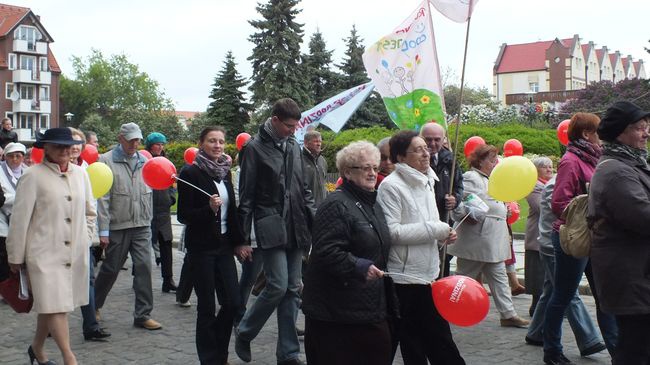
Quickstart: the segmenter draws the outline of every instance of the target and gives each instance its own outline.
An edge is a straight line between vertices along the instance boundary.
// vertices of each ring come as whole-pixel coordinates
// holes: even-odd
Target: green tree
[[[297,23],[295,19],[300,10],[296,8],[300,0],[270,0],[265,4],[259,4],[256,8],[263,20],[254,20],[248,21],[257,31],[248,38],[254,45],[252,55],[247,59],[252,62],[252,83],[249,89],[252,91],[252,100],[256,108],[267,108],[280,98],[289,97],[293,99],[303,108],[311,104],[307,89],[307,83],[303,74],[300,50],[303,34],[303,24]]]
[[[229,140],[234,140],[237,135],[244,131],[244,126],[249,120],[249,116],[248,112],[252,111],[251,105],[245,102],[244,92],[240,90],[246,85],[246,81],[238,72],[236,68],[236,63],[231,51],[227,52],[223,68],[215,79],[210,97],[213,101],[210,104],[207,111],[208,117],[213,124],[224,126],[228,132],[227,136]]]
[[[362,39],[358,36],[356,28],[353,24],[349,37],[344,39],[347,46],[342,63],[338,67],[342,73],[340,85],[342,91],[369,82],[363,62],[362,57],[365,50]],[[344,128],[347,129],[376,126],[382,126],[390,128],[395,127],[388,115],[380,95],[376,92],[373,92],[352,116]]]
[[[75,116],[70,124],[76,126],[84,122],[87,117],[92,114],[98,114],[104,123],[109,123],[113,128],[123,121],[123,113],[129,109],[150,112],[159,113],[165,110],[173,111],[173,104],[160,89],[158,82],[152,79],[136,65],[129,62],[125,55],[113,55],[107,58],[99,50],[92,50],[91,54],[85,59],[76,56],[72,57],[73,78],[62,77],[60,96],[61,101],[60,114],[60,120],[66,120],[62,115],[71,111]]]
[[[569,100],[561,107],[559,120],[570,118],[573,113],[580,112],[588,112],[602,115],[605,110],[615,102],[621,100],[628,100],[635,103],[644,110],[650,109],[650,80],[636,79],[627,79],[614,84],[609,81],[602,81],[589,84],[585,89],[579,91],[574,99]]]
[[[499,102],[495,100],[487,88],[483,87],[475,88],[465,85],[463,99],[463,105],[479,105],[483,104],[495,111],[499,106]],[[447,85],[444,89],[444,97],[446,112],[449,115],[456,117],[459,110],[460,88],[458,85]]]
[[[327,49],[321,32],[318,29],[311,37],[309,45],[309,54],[303,55],[303,60],[304,70],[309,83],[309,93],[314,105],[336,94],[338,75],[329,68],[332,62],[332,51]]]

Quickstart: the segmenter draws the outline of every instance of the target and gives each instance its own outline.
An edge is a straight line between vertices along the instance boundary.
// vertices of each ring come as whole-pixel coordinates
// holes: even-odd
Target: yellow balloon
[[[532,162],[527,158],[522,156],[512,156],[504,159],[494,168],[489,178],[488,189],[488,194],[497,200],[505,202],[517,201],[527,196],[533,191],[538,177],[536,168]]]
[[[103,196],[108,193],[112,186],[113,182],[113,176],[112,172],[109,167],[105,164],[101,162],[95,162],[89,166],[86,170],[88,174],[94,198],[97,199]]]

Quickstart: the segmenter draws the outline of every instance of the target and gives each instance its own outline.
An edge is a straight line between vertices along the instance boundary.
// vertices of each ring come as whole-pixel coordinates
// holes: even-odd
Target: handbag
[[[10,273],[9,278],[1,282],[0,283],[0,294],[11,307],[15,311],[18,313],[28,313],[31,311],[33,304],[33,297],[27,288],[27,278],[23,268],[19,273]]]

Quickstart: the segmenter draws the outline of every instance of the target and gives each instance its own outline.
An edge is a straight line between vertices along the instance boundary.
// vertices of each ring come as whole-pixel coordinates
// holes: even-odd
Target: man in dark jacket
[[[311,190],[304,184],[300,148],[293,136],[302,114],[295,101],[287,98],[278,100],[273,107],[271,117],[261,126],[257,135],[247,143],[240,153],[241,171],[239,185],[240,203],[238,211],[245,241],[249,242],[253,221],[258,248],[261,252],[267,283],[255,302],[246,312],[236,331],[235,351],[244,362],[251,362],[250,343],[258,334],[272,313],[277,309],[278,331],[278,346],[276,353],[278,364],[286,365],[299,364],[300,345],[295,326],[300,297],[301,266],[303,253],[311,244],[311,225],[314,213],[314,204]]]
[[[457,162],[454,172],[454,179],[453,194],[449,195],[449,187],[452,174],[452,168],[453,156],[451,152],[443,147],[445,136],[445,131],[442,126],[434,122],[431,122],[424,125],[421,129],[420,135],[425,141],[429,150],[431,158],[430,164],[439,179],[434,186],[437,208],[439,212],[440,220],[444,222],[448,222],[449,211],[455,209],[461,201],[463,192],[463,180],[462,176],[463,172]],[[449,276],[449,262],[453,256],[446,254],[444,270],[441,274],[444,277]]]
[[[315,206],[317,208],[327,195],[326,183],[327,163],[325,159],[321,154],[322,136],[318,131],[309,131],[304,135],[303,157],[302,161],[304,178],[305,183],[311,190],[314,198]]]
[[[7,144],[11,142],[18,143],[18,138],[16,132],[12,130],[12,121],[8,118],[4,118],[1,123],[2,127],[0,130],[0,148],[4,149]]]

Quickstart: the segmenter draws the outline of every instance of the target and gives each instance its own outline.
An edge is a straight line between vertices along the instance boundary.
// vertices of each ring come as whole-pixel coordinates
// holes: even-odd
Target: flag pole
[[[470,0],[470,5],[468,8],[468,15],[464,50],[464,54],[462,66],[458,113],[457,120],[457,126],[455,132],[454,142],[451,146],[453,156],[452,161],[449,191],[449,195],[453,195],[453,191],[457,162],[457,151],[461,121],[464,90],[464,84],[465,72],[467,56],[468,44],[470,29],[473,0]],[[447,244],[444,244],[442,250],[441,275],[444,275],[446,264],[447,248]]]

